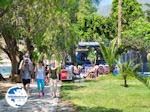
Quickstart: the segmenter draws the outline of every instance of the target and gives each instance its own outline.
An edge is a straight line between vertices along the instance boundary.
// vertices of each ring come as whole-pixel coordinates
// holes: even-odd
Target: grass
[[[130,87],[126,88],[122,86],[123,82],[120,77],[106,76],[104,77],[100,77],[96,80],[91,80],[84,82],[79,83],[75,83],[69,82],[71,83],[64,82],[62,88],[62,98],[72,103],[77,112],[150,112],[150,90],[146,87],[142,83],[135,79],[131,78],[128,81],[129,86]]]

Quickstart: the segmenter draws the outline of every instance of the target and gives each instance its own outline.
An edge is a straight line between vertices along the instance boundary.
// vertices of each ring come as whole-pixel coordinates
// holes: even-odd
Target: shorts
[[[56,78],[57,80],[57,75],[53,74],[50,76],[50,78],[55,80]]]
[[[23,84],[25,87],[26,84],[30,84],[31,80],[29,79],[22,79]]]

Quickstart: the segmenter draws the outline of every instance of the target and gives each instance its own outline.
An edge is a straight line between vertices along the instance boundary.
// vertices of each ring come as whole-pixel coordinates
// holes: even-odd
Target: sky
[[[112,0],[102,0],[101,3],[101,4],[106,5],[110,4],[111,6]]]
[[[111,12],[112,2],[114,0],[93,0],[94,2],[94,4],[98,10],[97,12],[102,15],[105,16],[109,16],[110,12]],[[138,2],[142,4],[149,3],[150,3],[150,0],[137,0]],[[144,6],[143,10],[144,8],[144,11],[147,7]]]

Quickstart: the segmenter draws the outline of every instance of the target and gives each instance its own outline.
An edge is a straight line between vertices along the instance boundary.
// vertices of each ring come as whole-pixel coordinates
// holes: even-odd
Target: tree
[[[49,19],[47,19],[47,15],[45,14],[49,13],[43,7],[44,4],[47,4],[47,2],[32,0],[33,1],[29,0],[27,1],[13,1],[6,14],[1,17],[0,23],[0,28],[1,36],[4,40],[5,41],[5,45],[0,44],[0,48],[7,54],[10,59],[12,63],[12,77],[16,74],[18,73],[18,68],[19,62],[22,57],[21,55],[20,57],[20,52],[18,47],[18,43],[20,39],[24,39],[25,40],[27,45],[27,49],[30,51],[32,50],[31,43],[33,43],[35,39],[37,42],[44,33],[46,28],[47,28],[47,24],[49,21]]]
[[[93,64],[95,65],[96,63],[96,54],[97,56],[96,51],[94,48],[90,48],[92,49],[89,49],[88,54],[88,58],[92,63]]]
[[[118,40],[117,38],[118,43],[117,41],[118,47],[119,47],[121,43],[120,40],[121,42],[121,38],[122,24],[121,20],[122,18],[122,0],[118,0],[118,35],[117,36]]]
[[[137,64],[135,65],[132,61],[129,61],[119,64],[119,68],[120,72],[123,77],[124,81],[124,87],[128,87],[127,81],[127,77],[131,76],[135,76],[136,72],[136,70],[139,66],[139,64]]]
[[[143,83],[144,85],[150,89],[150,78],[148,77],[144,77],[138,74],[136,74],[136,79],[137,79]]]
[[[122,37],[121,39],[122,41],[122,47],[121,45],[122,52],[126,50],[132,49],[137,50],[143,51],[144,50],[149,49],[149,44],[148,46],[149,38],[149,24],[145,18],[144,17],[144,13],[143,13],[141,5],[135,0],[129,1],[131,0],[123,0],[122,3],[122,21],[121,19],[122,25],[122,29],[123,29],[121,33]],[[124,80],[125,84],[123,85],[127,86],[127,75],[131,75],[135,72],[136,66],[134,67],[132,63],[130,62],[126,62],[121,65],[120,66],[122,75],[123,75]],[[112,17],[114,20],[116,26],[117,28],[117,22],[115,21],[118,15],[118,9],[117,5],[119,5],[118,2],[118,0],[114,0],[113,2]],[[147,81],[142,81],[145,82]]]
[[[17,41],[15,37],[19,34],[16,27],[15,21],[12,21],[8,18],[12,18],[13,16],[14,15],[9,13],[7,16],[6,14],[1,18],[0,25],[1,23],[0,28],[1,36],[4,40],[5,44],[3,45],[2,43],[0,46],[1,49],[7,54],[10,59],[12,63],[12,73],[13,75],[18,73],[18,69],[19,57],[19,49],[17,45]]]
[[[53,9],[54,11],[51,24],[53,24],[48,27],[46,32],[44,36],[46,37],[44,43],[45,45],[45,43],[49,44],[49,48],[48,49],[54,53],[59,54],[58,56],[61,56],[61,58],[65,57],[66,54],[69,53],[74,61],[75,61],[75,50],[77,43],[81,40],[83,36],[80,35],[80,26],[85,23],[83,19],[87,16],[92,14],[91,12],[95,11],[94,8],[93,8],[90,0],[89,1],[81,0],[77,1],[71,0],[73,1],[68,0],[63,3],[63,4],[59,2],[56,5],[60,7],[54,7]],[[93,36],[94,34],[92,31],[92,35],[89,38]],[[61,4],[60,6],[58,5]],[[90,30],[89,32],[93,29]],[[97,35],[96,33],[95,35]],[[96,18],[95,19],[96,21]]]
[[[89,1],[84,0],[80,0],[79,2],[78,11],[76,15],[77,15],[77,21],[75,25],[74,23],[74,29],[76,30],[74,30],[78,37],[78,41],[85,40],[92,40],[92,38],[91,38],[93,35],[94,31],[92,31],[92,24],[93,26],[92,21],[94,19],[94,15],[93,15],[96,10],[95,9],[92,5],[92,1],[88,0]]]
[[[41,54],[45,53],[49,55],[53,53],[57,53],[58,55],[57,56],[61,57],[61,55],[65,50],[67,47],[67,51],[72,51],[69,45],[72,45],[72,40],[74,40],[70,37],[75,37],[73,33],[73,29],[69,28],[71,27],[71,22],[75,22],[76,20],[75,14],[76,12],[76,7],[78,6],[78,2],[75,0],[68,0],[62,3],[62,1],[44,0],[39,1],[35,0],[28,0],[24,1],[23,0],[19,1],[13,1],[11,6],[5,16],[1,20],[1,32],[6,32],[4,33],[8,35],[2,35],[2,36],[6,42],[7,40],[6,46],[1,46],[1,50],[2,49],[9,55],[13,55],[14,59],[18,61],[12,61],[13,68],[12,71],[16,71],[11,73],[16,75],[17,71],[17,67],[19,63],[19,59],[20,60],[18,55],[19,51],[18,46],[18,40],[23,39],[26,43],[27,49],[32,55],[33,49],[33,47],[37,48],[37,51]],[[11,49],[10,50],[5,48],[10,48],[12,47],[10,46],[14,46],[15,53],[12,54],[13,50]],[[11,41],[15,43],[13,43],[9,44],[7,43]],[[8,38],[8,36],[10,36],[13,38]],[[5,25],[6,27],[3,26]],[[6,30],[9,29],[8,31]]]
[[[150,9],[149,11],[150,7],[150,4],[144,4],[148,7],[147,10],[145,12],[146,16],[148,21],[150,22]]]
[[[104,58],[104,59],[109,66],[110,68],[111,73],[113,70],[113,68],[114,66],[118,60],[119,57],[118,48],[116,45],[117,43],[117,38],[113,39],[109,44],[109,46],[106,46],[102,44],[100,44],[101,51]]]
[[[135,20],[141,18],[139,17],[144,17],[144,13],[143,13],[141,5],[135,0],[129,1],[131,0],[113,0],[112,14],[111,15],[113,21],[111,22],[114,22],[114,28],[117,29],[117,24],[118,26],[118,38],[119,44],[122,40],[123,41],[122,43],[125,43],[123,40],[124,40],[124,35],[121,34],[125,31],[131,28],[129,27],[132,23]],[[122,45],[121,48],[122,46],[122,50],[125,50],[126,47]],[[119,37],[122,35],[122,37],[122,38]],[[117,22],[116,20],[118,20],[118,24]],[[116,30],[115,32],[117,32]]]
[[[128,27],[132,22],[140,17],[144,17],[144,13],[143,13],[141,5],[135,0],[123,0],[122,3],[122,19],[121,19],[123,31],[124,30],[128,29]],[[117,6],[121,6],[117,3],[119,3],[118,0],[113,0],[112,13],[111,15],[114,20],[114,21],[116,25],[117,28],[117,21],[115,21],[119,19],[117,19],[118,15],[118,9],[119,7]]]
[[[9,7],[12,3],[12,0],[0,0],[0,17],[1,17],[8,11]]]
[[[137,19],[131,23],[128,30],[126,30],[122,33],[124,38],[122,40],[124,44],[122,45],[127,49],[132,49],[139,50],[139,51],[143,49],[146,49],[144,50],[149,51],[150,49],[149,40],[150,42],[150,23],[143,18],[138,18],[140,19]]]
[[[63,60],[64,60],[67,53],[67,52],[71,52],[74,51],[75,48],[74,47],[76,40],[75,35],[73,31],[72,25],[71,24],[76,22],[76,18],[75,15],[78,5],[78,1],[72,0],[68,0],[63,3],[60,1],[56,3],[56,8],[54,4],[53,9],[54,12],[51,14],[53,15],[50,19],[51,21],[44,34],[44,40],[45,41],[41,42],[48,46],[49,51],[51,51],[48,53],[54,54]]]

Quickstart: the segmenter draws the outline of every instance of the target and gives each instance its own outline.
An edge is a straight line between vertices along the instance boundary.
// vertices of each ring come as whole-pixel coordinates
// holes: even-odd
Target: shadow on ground
[[[75,85],[71,84],[69,85],[64,85],[61,87],[61,91],[62,90],[60,94],[62,94],[60,96],[61,98],[70,99],[72,97],[68,95],[69,93],[69,91],[75,90],[76,91],[85,87],[86,86],[80,85]]]
[[[61,93],[61,99],[58,105],[57,112],[123,112],[122,110],[114,108],[100,107],[96,107],[82,106],[73,104],[69,99],[71,99],[72,97],[73,96],[69,96],[69,91],[73,90],[77,90],[82,89],[86,87],[85,85],[80,85],[80,82],[79,85],[73,84],[64,84],[61,88],[62,92]],[[99,80],[97,80],[86,80],[86,82],[95,82]],[[78,99],[78,97],[73,97],[73,98]]]
[[[75,106],[77,111],[78,112],[124,112],[122,110],[113,108],[99,107],[89,107],[79,106]]]
[[[86,86],[80,85],[74,85],[70,84],[72,85],[63,85],[61,88],[61,89],[66,91],[67,90],[75,90],[84,88]]]
[[[98,82],[98,80],[96,79],[87,79],[83,82]]]
[[[5,95],[9,87],[2,87],[4,86],[0,84],[0,100],[5,98]]]
[[[113,108],[99,107],[88,107],[75,105],[70,102],[71,101],[64,100],[60,100],[59,104],[57,108],[57,112],[124,112],[122,110]]]
[[[0,100],[4,98],[4,94],[0,93]]]

